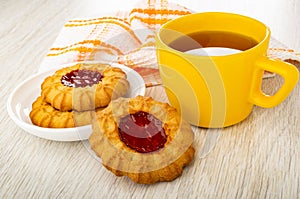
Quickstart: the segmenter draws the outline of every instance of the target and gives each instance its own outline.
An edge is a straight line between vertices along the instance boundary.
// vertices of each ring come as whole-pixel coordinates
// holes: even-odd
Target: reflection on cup
[[[229,48],[223,47],[208,47],[204,48],[198,48],[186,51],[184,52],[187,54],[203,56],[222,56],[234,54],[241,52],[241,50]]]

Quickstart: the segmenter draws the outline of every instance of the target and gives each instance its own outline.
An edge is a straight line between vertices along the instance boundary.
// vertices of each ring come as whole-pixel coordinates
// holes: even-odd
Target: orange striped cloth
[[[147,87],[161,84],[161,80],[159,76],[155,50],[155,41],[154,37],[157,30],[161,25],[168,21],[187,14],[193,13],[193,11],[183,6],[163,0],[159,1],[151,0],[142,0],[135,7],[128,11],[120,11],[109,16],[102,16],[97,18],[77,19],[71,19],[66,23],[40,67],[40,71],[48,70],[54,67],[58,67],[63,64],[86,61],[98,61],[123,64],[137,71],[144,79]],[[293,59],[300,60],[300,55],[293,51],[285,47],[277,41],[273,39],[270,45],[269,56],[279,59]]]

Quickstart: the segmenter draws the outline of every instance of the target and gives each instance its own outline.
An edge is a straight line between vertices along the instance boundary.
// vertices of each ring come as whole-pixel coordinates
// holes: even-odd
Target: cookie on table
[[[111,66],[107,64],[94,63],[92,64],[81,63],[58,70],[52,75],[45,79],[41,86],[43,99],[57,110],[64,111],[71,111],[69,110],[80,111],[93,110],[96,108],[107,106],[111,100],[123,96],[128,90],[130,85],[126,78],[127,78],[126,73],[119,68]]]
[[[87,125],[91,123],[93,116],[95,113],[95,111],[85,111],[81,112],[71,111],[60,111],[54,108],[49,104],[43,100],[43,97],[39,96],[34,102],[32,105],[32,110],[29,115],[31,120],[33,124],[41,127],[52,128],[69,128]],[[99,108],[98,111],[102,110],[102,108]]]
[[[192,145],[194,137],[192,130],[189,124],[182,119],[176,109],[170,106],[169,104],[156,101],[149,97],[138,96],[132,99],[121,98],[114,100],[102,111],[96,112],[96,116],[92,123],[93,130],[89,140],[92,149],[101,160],[103,165],[117,176],[127,176],[135,182],[145,184],[150,184],[161,181],[171,181],[181,175],[184,167],[192,161],[194,156],[194,149]]]

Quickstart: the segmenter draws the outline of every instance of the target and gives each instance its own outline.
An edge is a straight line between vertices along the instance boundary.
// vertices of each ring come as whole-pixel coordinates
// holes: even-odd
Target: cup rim
[[[198,13],[193,13],[182,16],[168,21],[161,26],[158,30],[156,34],[156,37],[160,42],[165,47],[185,56],[189,57],[205,58],[210,57],[217,58],[221,58],[234,56],[247,53],[252,51],[258,48],[270,37],[270,33],[271,33],[270,29],[267,25],[260,21],[254,18],[247,16],[235,13],[229,12],[196,12]],[[233,54],[225,55],[207,55],[209,56],[203,55],[198,55],[190,54],[177,50],[173,48],[168,45],[161,39],[160,34],[164,27],[175,21],[180,20],[183,18],[189,17],[192,15],[206,15],[208,14],[216,14],[237,16],[243,18],[249,19],[258,23],[262,25],[266,28],[266,33],[263,39],[258,42],[258,44],[253,47],[243,51],[238,52]],[[164,28],[167,29],[169,28]]]

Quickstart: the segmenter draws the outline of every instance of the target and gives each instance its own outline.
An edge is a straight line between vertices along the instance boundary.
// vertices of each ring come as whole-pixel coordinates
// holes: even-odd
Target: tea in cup
[[[297,83],[299,75],[297,68],[290,64],[277,60],[272,59],[267,57],[268,46],[270,39],[270,30],[266,25],[259,21],[249,17],[231,13],[213,12],[205,12],[186,15],[170,21],[164,24],[159,30],[156,36],[157,54],[160,73],[166,93],[171,104],[177,108],[181,113],[183,118],[192,124],[197,126],[211,128],[217,128],[229,126],[237,123],[245,119],[251,112],[254,105],[268,108],[276,106],[284,100],[290,93]],[[280,89],[272,96],[265,94],[261,89],[262,79],[265,70],[283,76],[284,82]]]

